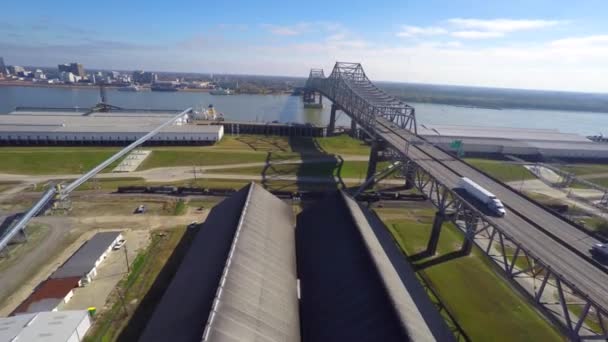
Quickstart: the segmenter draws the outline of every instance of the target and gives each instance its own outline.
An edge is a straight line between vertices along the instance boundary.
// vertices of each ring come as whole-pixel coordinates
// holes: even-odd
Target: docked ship
[[[590,140],[596,142],[608,143],[608,137],[604,136],[602,135],[604,134],[599,134],[601,135],[588,136],[586,137]]]
[[[131,85],[127,86],[118,88],[119,91],[125,91],[138,92],[142,90],[142,89],[140,86],[136,85]]]
[[[220,87],[212,90],[209,92],[211,95],[230,95],[234,94],[232,90],[228,88],[224,88]]]
[[[224,114],[220,112],[220,113],[217,112],[212,104],[210,104],[207,109],[203,109],[194,111],[193,116],[194,120],[201,120],[220,121],[224,121]]]
[[[154,91],[177,91],[177,85],[175,82],[169,81],[156,81],[158,82],[154,82],[151,86],[151,90]]]

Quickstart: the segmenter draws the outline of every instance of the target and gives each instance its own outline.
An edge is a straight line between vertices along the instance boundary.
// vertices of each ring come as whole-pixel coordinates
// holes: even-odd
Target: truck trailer
[[[493,194],[487,190],[471,180],[465,177],[462,177],[459,182],[458,187],[459,188],[465,191],[470,195],[481,202],[496,215],[501,217],[505,215],[506,213],[504,206],[500,200]]]

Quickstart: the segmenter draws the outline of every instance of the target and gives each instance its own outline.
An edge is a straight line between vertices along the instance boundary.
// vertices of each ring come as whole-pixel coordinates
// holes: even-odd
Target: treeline
[[[455,86],[443,86],[435,85],[379,82],[378,86],[387,92],[407,102],[436,103],[440,104],[501,109],[530,109],[599,112],[608,113],[608,94],[600,94],[548,91],[490,88]]]

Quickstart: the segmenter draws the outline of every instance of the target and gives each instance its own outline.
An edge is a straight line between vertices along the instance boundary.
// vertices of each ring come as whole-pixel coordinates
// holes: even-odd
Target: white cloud
[[[568,48],[580,48],[599,47],[603,46],[608,48],[608,35],[592,35],[593,36],[563,38],[552,42],[551,41],[551,45],[555,47]]]
[[[451,36],[458,38],[465,39],[479,39],[498,38],[502,37],[505,35],[503,32],[491,31],[456,31],[451,33]]]
[[[445,44],[445,45],[449,47],[461,47],[462,45],[463,44],[459,41],[450,41]]]
[[[478,31],[495,32],[507,33],[511,32],[520,31],[540,29],[555,26],[562,23],[561,21],[551,20],[547,20],[507,19],[502,19],[504,18],[486,20],[482,19],[466,18],[453,18],[446,21],[450,24],[462,29]]]
[[[311,25],[308,23],[299,23],[299,24],[288,26],[283,26],[266,24],[262,25],[264,27],[270,32],[275,35],[284,36],[294,36],[302,34],[308,31]]]
[[[403,25],[401,31],[397,33],[397,36],[402,37],[430,36],[446,34],[448,32],[444,28],[431,26],[427,27],[411,26]]]

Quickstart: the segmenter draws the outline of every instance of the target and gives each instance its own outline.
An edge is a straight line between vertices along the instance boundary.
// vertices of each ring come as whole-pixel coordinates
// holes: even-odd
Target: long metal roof
[[[139,341],[169,341],[174,342],[199,341],[205,338],[209,341],[299,341],[300,335],[296,275],[294,218],[291,208],[259,186],[252,183],[215,206],[197,233],[180,267],[156,308]]]
[[[289,206],[259,186],[252,183],[226,263],[223,276],[217,291],[214,304],[203,337],[203,341],[300,341],[295,246],[295,232],[293,212]]]
[[[55,279],[73,277],[82,277],[94,268],[96,262],[100,257],[111,245],[121,233],[117,231],[110,232],[102,232],[95,235],[78,249],[71,257],[50,276],[51,279]]]
[[[415,274],[380,222],[371,220],[358,204],[343,193],[336,193],[306,209],[298,216],[297,235],[298,270],[301,281],[301,310],[302,340],[307,341],[446,341],[453,340],[453,336],[417,279]]]

